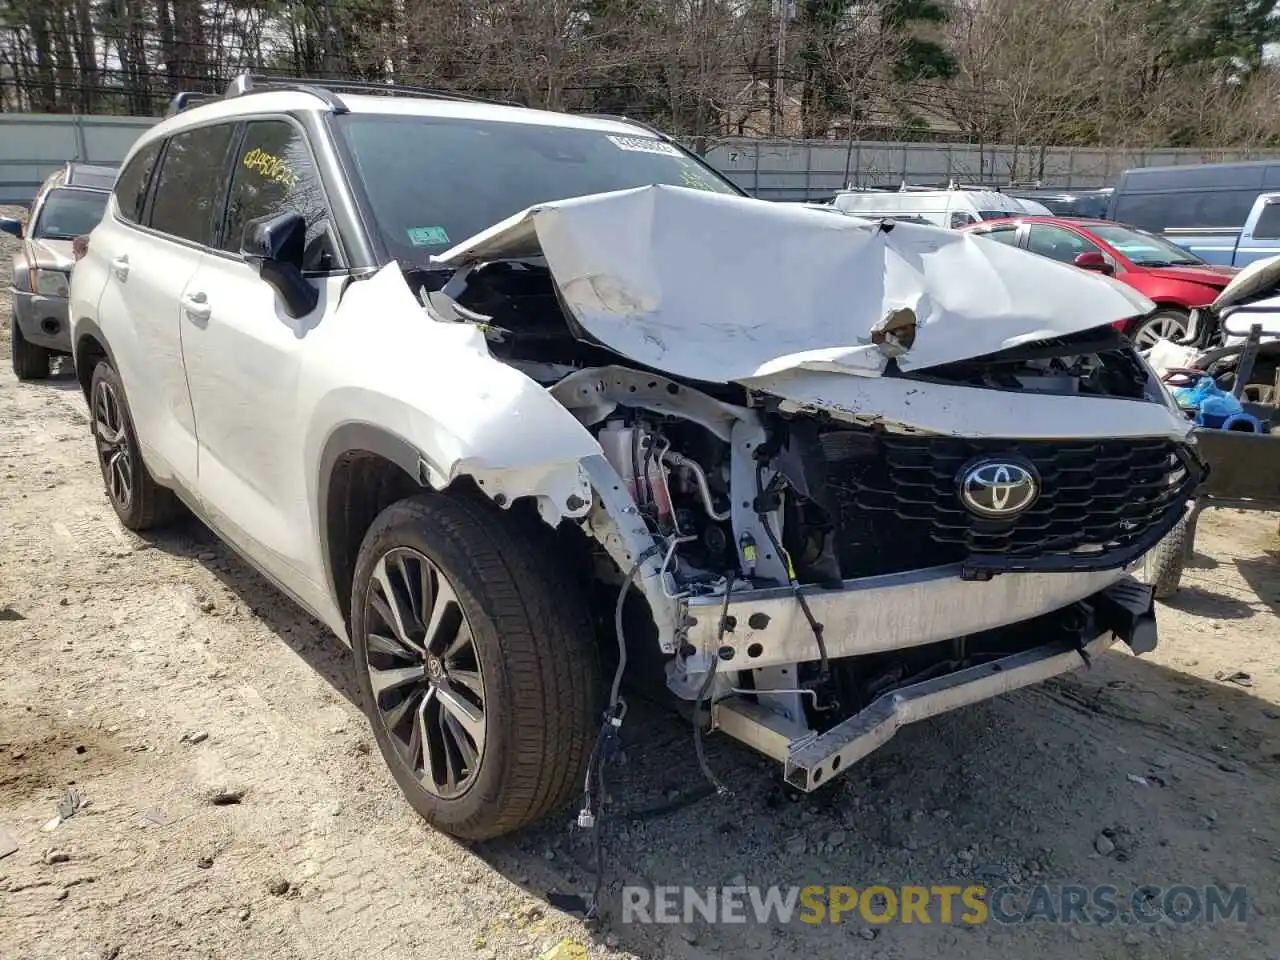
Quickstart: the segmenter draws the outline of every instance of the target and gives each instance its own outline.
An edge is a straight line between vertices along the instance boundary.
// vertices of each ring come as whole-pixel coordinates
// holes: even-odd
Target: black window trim
[[[244,264],[243,256],[216,247],[226,227],[226,208],[230,187],[230,179],[249,121],[262,119],[285,120],[301,130],[332,219],[333,215],[332,192],[327,186],[324,169],[318,161],[313,142],[313,131],[294,114],[286,112],[255,112],[211,120],[182,127],[165,136],[144,144],[142,149],[159,141],[160,149],[148,178],[140,222],[133,222],[112,211],[112,217],[123,226],[195,250]],[[172,137],[186,132],[212,126],[234,126],[226,160],[225,181],[220,198],[212,247],[156,229],[150,223],[158,178],[155,174],[162,168]],[[335,219],[334,229],[335,259],[338,263],[349,264],[341,226]],[[305,276],[321,278],[352,273],[351,266],[336,266],[332,271],[307,271]]]
[[[334,266],[329,270],[306,270],[303,275],[309,278],[319,278],[344,275],[351,272],[351,259],[347,256],[340,226],[334,213],[332,193],[328,186],[312,140],[311,130],[293,114],[286,112],[263,112],[236,116],[240,126],[233,140],[233,149],[229,152],[227,174],[219,206],[220,214],[214,234],[214,248],[207,252],[243,264],[245,259],[238,253],[222,249],[221,244],[227,228],[228,207],[232,182],[240,153],[243,148],[249,124],[258,121],[282,121],[293,127],[301,137],[312,165],[331,224],[330,234],[334,244]]]
[[[373,273],[391,262],[385,244],[370,215],[371,205],[363,186],[353,172],[358,168],[344,138],[338,133],[332,112],[324,111],[317,122],[317,135],[327,149],[325,156],[326,166],[336,181],[336,193],[341,205],[330,210],[339,226],[345,224],[351,232],[353,256],[350,260],[352,272]]]
[[[159,139],[161,147],[149,176],[143,202],[143,207],[139,222],[135,222],[120,216],[115,210],[112,214],[117,223],[132,230],[201,252],[211,252],[204,244],[171,234],[153,227],[151,221],[158,180],[157,171],[161,170],[166,159],[170,142],[174,136],[195,130],[216,126],[237,126],[240,122],[240,117],[215,120],[183,127]],[[233,129],[232,139],[234,143],[236,133]],[[232,153],[228,150],[228,162]]]
[[[115,198],[121,177],[127,169],[129,164],[136,160],[145,151],[154,146],[156,150],[156,155],[150,171],[148,171],[142,198],[142,212],[138,222],[120,215],[118,210],[112,210],[112,217],[118,223],[131,227],[143,227],[141,220],[148,216],[150,197],[153,187],[155,175],[166,148],[168,138],[158,138],[149,141],[136,150],[126,163],[122,163],[120,174],[115,185],[110,192],[112,198]]]
[[[161,171],[167,156],[170,143],[174,137],[200,129],[222,126],[229,126],[233,128],[223,171],[224,175],[228,173],[234,152],[231,148],[236,142],[239,125],[243,122],[239,116],[182,127],[164,138],[164,147],[156,162],[149,180],[143,215],[146,224],[130,224],[144,230],[151,235],[203,252],[215,252],[204,244],[163,231],[152,226],[151,222],[158,183],[157,171]]]

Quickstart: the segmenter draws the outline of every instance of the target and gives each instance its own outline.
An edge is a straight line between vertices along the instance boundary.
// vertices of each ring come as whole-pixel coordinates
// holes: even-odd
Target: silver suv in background
[[[0,230],[25,240],[13,258],[12,275],[11,359],[15,375],[22,381],[47,377],[51,355],[71,353],[70,334],[67,313],[70,271],[74,263],[73,245],[76,238],[86,236],[100,221],[116,177],[116,167],[69,162],[45,180],[35,196],[27,223],[10,218],[0,218]]]

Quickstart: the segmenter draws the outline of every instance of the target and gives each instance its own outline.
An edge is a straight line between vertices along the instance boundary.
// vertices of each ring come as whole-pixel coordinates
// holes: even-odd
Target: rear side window
[[[978,231],[977,235],[1005,244],[1013,246],[1017,246],[1017,232],[1018,228],[1016,224],[1011,224]]]
[[[328,270],[334,266],[334,247],[329,212],[320,181],[303,133],[289,122],[280,119],[249,122],[232,175],[222,247],[231,252],[239,252],[246,223],[258,218],[288,212],[297,212],[303,216],[307,225],[304,270]]]
[[[1120,195],[1117,200],[1115,220],[1155,232],[1161,232],[1167,229],[1200,229],[1242,228],[1258,195],[1257,190],[1212,190]]]
[[[1028,248],[1032,252],[1065,263],[1073,263],[1076,257],[1085,252],[1102,252],[1096,245],[1076,233],[1054,225],[1035,223],[1030,226]]]
[[[212,244],[215,224],[215,211],[219,208],[225,182],[228,151],[235,128],[233,124],[223,124],[179,132],[170,139],[161,162],[149,226],[167,234],[204,245]]]
[[[119,176],[114,189],[114,193],[121,217],[135,223],[141,222],[147,189],[160,150],[161,140],[144,146],[129,162]]]
[[[1254,227],[1253,234],[1254,239],[1264,239],[1269,240],[1280,239],[1280,202],[1273,202],[1265,205],[1259,215]]]

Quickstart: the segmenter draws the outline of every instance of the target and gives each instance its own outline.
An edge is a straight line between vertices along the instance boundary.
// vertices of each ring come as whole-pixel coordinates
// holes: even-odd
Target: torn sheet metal
[[[602,449],[580,421],[540,385],[490,354],[482,332],[473,325],[430,321],[394,262],[369,278],[348,285],[336,313],[311,335],[327,362],[314,362],[314,394],[303,405],[313,411],[308,454],[318,464],[324,444],[340,428],[371,424],[402,439],[421,458],[416,473],[435,488],[443,488],[461,476],[470,476],[498,505],[509,506],[523,496],[535,496],[541,515],[553,525],[562,517],[581,518],[589,511],[593,497],[590,484],[580,465],[584,457],[599,456]],[[371,342],[387,345],[383,350],[356,349]]]
[[[1064,335],[1146,313],[1155,305],[1120,282],[974,235],[908,223],[880,224],[805,208],[671,186],[651,186],[548,203],[533,207],[478,234],[433,259],[444,266],[544,256],[568,309],[589,335],[625,357],[671,374],[709,382],[745,381],[798,367],[878,377],[892,354],[904,372],[994,353],[1026,342]],[[906,310],[916,318],[909,337],[903,335]]]

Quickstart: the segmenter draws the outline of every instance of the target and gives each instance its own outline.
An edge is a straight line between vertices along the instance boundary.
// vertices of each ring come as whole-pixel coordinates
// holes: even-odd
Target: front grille
[[[858,430],[832,430],[819,437],[827,465],[828,508],[833,512],[842,571],[845,576],[893,572],[944,563],[967,561],[981,565],[1000,563],[1017,569],[1019,561],[1046,557],[1093,558],[1092,566],[1105,568],[1107,556],[1119,556],[1148,537],[1157,528],[1171,524],[1200,477],[1184,445],[1167,439],[1114,439],[1090,441],[975,440],[874,434]],[[980,517],[961,504],[959,475],[973,461],[990,457],[1029,461],[1039,476],[1040,494],[1030,508],[1010,519]]]

